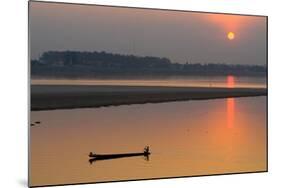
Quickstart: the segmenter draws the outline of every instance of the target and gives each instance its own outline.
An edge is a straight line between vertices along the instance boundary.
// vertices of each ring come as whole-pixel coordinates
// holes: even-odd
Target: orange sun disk
[[[232,32],[228,32],[227,36],[229,40],[233,40],[235,38],[235,34]]]

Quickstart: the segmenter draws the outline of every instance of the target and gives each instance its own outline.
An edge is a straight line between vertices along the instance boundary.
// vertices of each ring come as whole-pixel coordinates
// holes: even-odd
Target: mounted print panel
[[[29,186],[43,186],[168,178],[255,172],[267,172],[267,16],[244,15],[153,9],[62,3],[54,3],[29,1],[30,98],[29,159]]]

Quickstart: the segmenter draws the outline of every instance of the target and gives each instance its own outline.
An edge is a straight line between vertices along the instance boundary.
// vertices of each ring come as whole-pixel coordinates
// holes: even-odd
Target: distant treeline
[[[265,76],[267,71],[267,67],[258,65],[243,65],[239,64],[235,65],[231,65],[222,63],[187,63],[183,64],[177,63],[173,63],[167,58],[163,58],[147,56],[143,57],[131,55],[114,54],[105,52],[90,52],[68,51],[48,51],[41,55],[38,60],[31,60],[31,75],[37,77],[49,77],[84,78],[88,78],[114,76],[157,76],[168,76],[203,75],[226,75],[230,74],[234,75],[253,76]]]

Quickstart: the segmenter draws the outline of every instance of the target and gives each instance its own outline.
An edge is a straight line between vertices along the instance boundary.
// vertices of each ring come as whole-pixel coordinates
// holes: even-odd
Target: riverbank
[[[155,103],[174,101],[195,100],[213,99],[220,98],[239,97],[262,96],[267,95],[267,90],[262,88],[218,88],[196,87],[184,87],[140,86],[101,86],[79,85],[31,85],[31,111],[63,109],[84,108],[93,108],[107,106],[113,106],[134,104]]]

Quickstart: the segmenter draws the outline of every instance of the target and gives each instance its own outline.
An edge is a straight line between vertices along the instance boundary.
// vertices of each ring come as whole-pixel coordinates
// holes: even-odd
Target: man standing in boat
[[[149,153],[149,146],[146,146],[144,149],[144,153],[147,154]]]

